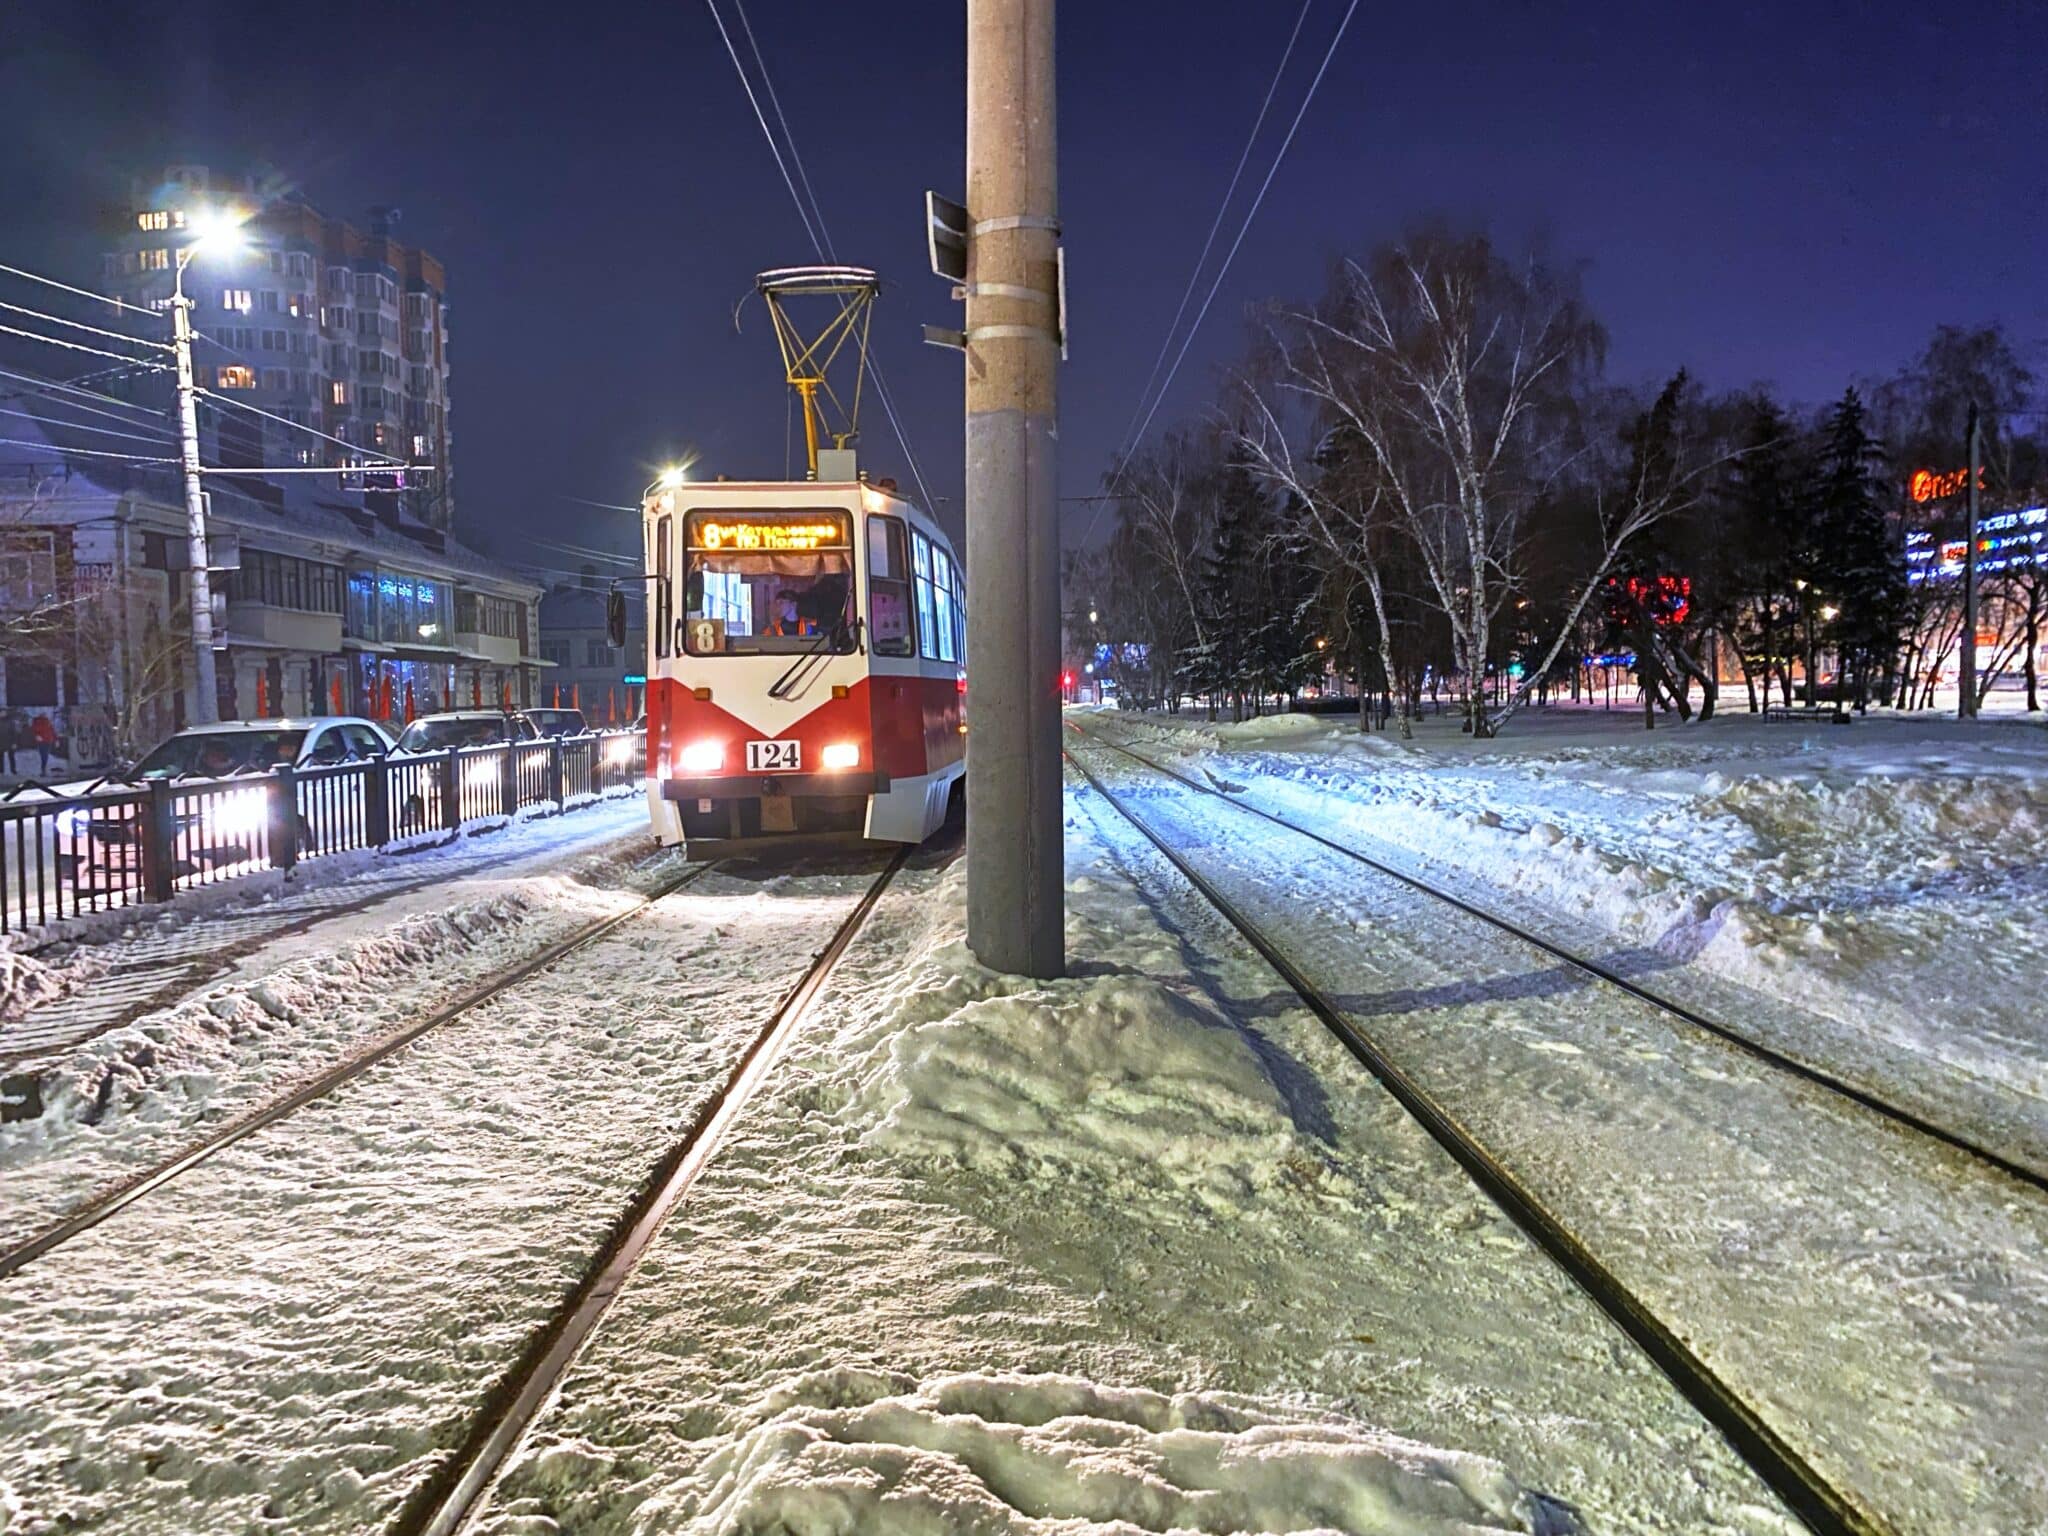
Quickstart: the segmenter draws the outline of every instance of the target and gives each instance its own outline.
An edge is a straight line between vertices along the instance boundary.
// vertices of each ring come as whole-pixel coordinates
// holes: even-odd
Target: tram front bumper
[[[676,777],[661,780],[663,798],[674,801],[753,799],[773,796],[820,797],[864,796],[887,792],[890,786],[889,775],[878,771],[844,770],[827,772]]]

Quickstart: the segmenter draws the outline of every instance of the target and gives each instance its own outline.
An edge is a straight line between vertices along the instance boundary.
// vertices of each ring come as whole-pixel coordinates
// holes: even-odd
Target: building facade
[[[224,719],[336,712],[402,720],[437,708],[537,703],[546,662],[537,652],[539,586],[395,508],[315,488],[307,476],[288,485],[246,481],[210,493],[219,715]],[[9,708],[53,715],[77,769],[136,754],[195,717],[185,567],[185,514],[175,473],[74,457],[53,446],[0,448],[0,700]],[[62,438],[62,427],[48,423],[44,438]]]
[[[217,175],[204,166],[178,165],[133,189],[131,206],[111,218],[112,247],[103,257],[102,287],[127,302],[161,312],[170,308],[176,255],[192,219],[200,210],[227,210],[245,217],[250,249],[240,256],[196,261],[185,272],[185,287],[198,333],[194,367],[201,387],[264,412],[275,420],[227,408],[202,412],[208,462],[231,466],[347,467],[360,461],[356,448],[413,465],[411,473],[370,481],[399,495],[408,518],[445,531],[453,526],[447,279],[435,256],[394,239],[395,210],[373,208],[364,228],[326,215],[292,192],[274,192],[252,179]],[[324,441],[292,427],[313,427],[335,441]]]
[[[610,646],[606,625],[607,593],[592,567],[585,567],[581,582],[556,584],[539,599],[540,655],[550,665],[541,684],[542,703],[578,704],[593,725],[625,724],[639,711],[644,696],[646,652],[643,609],[629,592],[627,643],[622,649]]]

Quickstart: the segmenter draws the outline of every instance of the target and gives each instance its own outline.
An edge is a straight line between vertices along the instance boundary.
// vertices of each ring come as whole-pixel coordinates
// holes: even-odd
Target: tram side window
[[[934,584],[934,600],[937,659],[950,662],[956,660],[955,599],[953,567],[947,553],[935,546],[932,552]]]
[[[938,657],[934,616],[935,607],[932,580],[932,550],[929,542],[923,535],[912,531],[913,558],[920,653],[925,658],[934,659]]]
[[[657,658],[666,658],[671,654],[673,634],[672,518],[665,515],[657,521],[655,533],[654,570],[658,578],[654,584],[654,599],[655,611],[651,626]]]
[[[910,612],[910,581],[905,546],[905,526],[899,518],[876,515],[867,520],[869,595],[869,638],[875,654],[910,657],[914,651]]]

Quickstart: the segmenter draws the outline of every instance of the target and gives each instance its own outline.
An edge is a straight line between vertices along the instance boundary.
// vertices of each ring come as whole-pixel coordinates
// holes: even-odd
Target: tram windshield
[[[683,649],[691,655],[796,653],[814,649],[847,652],[854,650],[853,570],[847,515],[838,513],[732,519],[699,513],[689,519],[686,557]]]

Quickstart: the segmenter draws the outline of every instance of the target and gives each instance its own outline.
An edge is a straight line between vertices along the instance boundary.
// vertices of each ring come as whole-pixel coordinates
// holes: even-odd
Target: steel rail
[[[596,941],[668,897],[692,885],[717,865],[693,866],[633,906],[596,921],[551,944],[518,965],[465,992],[420,1019],[333,1064],[293,1090],[224,1125],[181,1152],[76,1209],[27,1240],[0,1251],[0,1281],[6,1281],[30,1263],[157,1190],[227,1148],[320,1099],[429,1033],[485,1004]]]
[[[668,1218],[696,1183],[788,1041],[805,1022],[840,961],[915,848],[907,845],[896,853],[737,1058],[732,1070],[641,1186],[578,1283],[491,1394],[460,1450],[402,1510],[394,1527],[399,1536],[453,1536],[479,1514],[503,1466],[559,1391],[563,1380]]]
[[[1892,1527],[1832,1484],[1677,1335],[1443,1105],[1394,1062],[1179,850],[1112,792],[1070,751],[1066,759],[1104,802],[1126,819],[1259,954],[1303,1003],[1458,1164],[1487,1195],[1630,1339],[1775,1493],[1817,1536],[1892,1536]]]
[[[1577,953],[1487,909],[1325,835],[1228,794],[1122,744],[1068,725],[1084,741],[1130,758],[1164,776],[1307,839],[1454,908],[1707,1034],[1774,1068],[1797,1077],[1909,1131],[1942,1144],[2036,1190],[2048,1194],[2048,1175],[1828,1072],[1778,1050],[1640,984],[1599,961]]]

